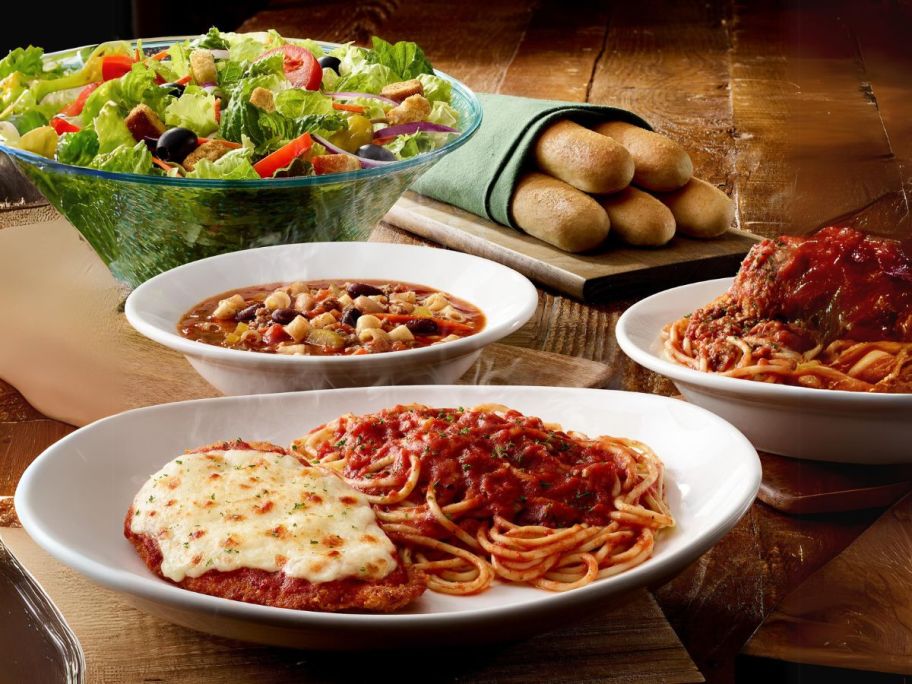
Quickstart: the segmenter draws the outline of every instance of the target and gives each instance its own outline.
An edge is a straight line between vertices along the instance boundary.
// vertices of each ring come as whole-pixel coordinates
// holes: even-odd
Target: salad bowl
[[[471,90],[443,72],[434,73],[450,85],[450,104],[459,116],[458,129],[445,144],[421,154],[364,169],[327,175],[253,179],[186,178],[109,171],[63,163],[8,144],[0,136],[0,152],[6,153],[58,211],[75,226],[118,279],[133,287],[159,273],[191,261],[235,250],[291,243],[362,240],[413,181],[445,155],[465,143],[481,124],[481,107]],[[130,44],[148,56],[160,52],[187,36],[139,40]],[[46,63],[80,65],[89,48],[78,48],[44,55]],[[322,51],[337,49],[339,44],[315,42]]]

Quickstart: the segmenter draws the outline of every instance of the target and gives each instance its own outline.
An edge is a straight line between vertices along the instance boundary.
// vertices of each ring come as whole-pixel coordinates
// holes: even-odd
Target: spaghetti
[[[870,392],[912,392],[912,259],[901,242],[872,237],[848,228],[827,228],[808,238],[787,237],[759,242],[746,257],[731,289],[703,308],[664,327],[662,335],[667,359],[700,371],[757,381],[815,388]]]
[[[362,416],[347,415],[316,429],[293,444],[292,449],[309,460],[337,469],[350,485],[366,493],[383,528],[400,549],[405,563],[423,571],[429,589],[446,594],[474,594],[486,590],[495,579],[528,584],[551,591],[566,591],[634,567],[652,556],[656,534],[674,524],[665,499],[664,465],[649,447],[633,440],[611,437],[587,438],[501,406],[485,405],[470,409],[406,405]]]

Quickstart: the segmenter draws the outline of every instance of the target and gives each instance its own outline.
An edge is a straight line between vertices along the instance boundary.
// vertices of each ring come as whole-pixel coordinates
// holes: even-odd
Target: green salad
[[[211,179],[253,179],[351,172],[416,156],[440,147],[459,130],[459,115],[451,105],[451,83],[435,75],[423,51],[413,42],[389,43],[374,36],[371,49],[348,44],[326,51],[315,41],[285,38],[274,31],[244,34],[224,32],[212,27],[207,34],[158,50],[112,41],[81,52],[77,58],[56,62],[38,47],[16,48],[0,61],[0,144],[15,147],[67,164],[115,172]]]

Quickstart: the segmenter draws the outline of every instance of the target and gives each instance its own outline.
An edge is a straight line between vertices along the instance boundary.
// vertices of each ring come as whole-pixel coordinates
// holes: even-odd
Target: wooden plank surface
[[[291,680],[308,683],[383,680],[383,668],[370,653],[353,657],[337,653],[305,652],[244,643],[193,632],[138,611],[113,592],[98,587],[53,559],[35,544],[22,529],[0,528],[0,540],[51,597],[79,640],[85,655],[88,682],[95,684],[144,681],[191,682],[286,682]],[[704,681],[647,591],[638,592],[630,602],[580,624],[516,644],[455,650],[383,652],[383,662],[407,663],[408,675],[435,682],[521,683],[533,681],[547,668],[552,682],[699,682]],[[555,670],[552,665],[573,653],[573,666]]]
[[[645,249],[613,245],[597,252],[583,255],[566,253],[519,231],[492,222],[458,208],[408,191],[390,210],[384,218],[386,222],[447,247],[504,263],[542,285],[587,302],[600,301],[632,292],[652,291],[715,277],[733,275],[745,254],[758,241],[755,236],[733,230],[714,240],[693,240],[677,236],[663,248]]]
[[[912,536],[909,532],[912,521],[912,495],[908,495],[892,507],[835,559],[807,578],[783,599],[747,645],[745,651],[749,654],[792,660],[797,662],[912,675],[912,631],[908,627],[912,622],[912,594],[908,591],[912,582]]]
[[[764,235],[804,231],[843,215],[863,227],[908,234],[912,130],[910,4],[903,2],[746,3],[739,0],[711,0],[706,3],[579,3],[571,8],[556,2],[419,2],[318,0],[304,5],[278,1],[243,25],[248,30],[274,27],[287,34],[364,42],[372,33],[421,42],[435,64],[479,90],[614,103],[640,112],[660,130],[684,141],[694,156],[697,175],[723,186],[738,199],[740,226]],[[778,602],[848,545],[878,516],[876,510],[794,519],[758,503],[723,542],[655,595],[708,681],[728,682],[733,679],[735,653]],[[597,306],[586,306],[544,289],[533,321],[509,339],[509,344],[588,358],[611,366],[604,386],[672,394],[672,384],[632,364],[620,352],[612,334],[618,316],[635,298],[625,296]],[[751,643],[751,654],[798,658],[772,647],[781,642],[772,637]],[[380,227],[377,239],[410,240],[395,229]],[[26,440],[17,434],[8,453],[15,453]],[[559,663],[568,650],[554,654]]]
[[[783,512],[795,515],[805,515],[856,510],[868,508],[883,508],[891,505],[912,488],[912,466],[904,465],[873,466],[813,461],[801,461],[771,454],[761,454],[763,477],[758,498],[765,503]]]

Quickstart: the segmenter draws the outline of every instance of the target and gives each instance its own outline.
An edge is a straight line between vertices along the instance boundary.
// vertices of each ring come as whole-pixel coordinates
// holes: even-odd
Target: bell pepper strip
[[[66,116],[77,116],[81,114],[87,100],[91,93],[103,83],[99,81],[88,85],[82,90],[74,101],[62,109],[60,113]]]
[[[190,83],[193,77],[189,74],[183,77],[182,77],[175,82],[176,83],[180,85],[185,85]]]
[[[126,55],[108,55],[103,58],[102,63],[102,75],[103,81],[107,81],[119,78],[130,72],[134,63],[134,59]]]
[[[365,108],[362,106],[350,104],[341,103],[337,102],[333,102],[332,105],[333,109],[337,110],[362,114],[365,112]]]
[[[167,173],[171,171],[172,167],[158,157],[152,156],[152,160],[154,164],[162,169]]]
[[[309,133],[304,133],[253,165],[255,171],[263,178],[271,178],[275,172],[288,166],[296,158],[310,150],[313,144],[312,138]]]
[[[282,325],[278,324],[272,324],[263,335],[263,340],[267,345],[271,345],[281,341],[284,339],[290,339],[290,336],[287,334]]]
[[[50,124],[59,135],[63,135],[65,133],[71,133],[81,131],[80,127],[60,117],[55,117],[51,119]]]
[[[417,318],[428,318],[411,314],[404,314],[382,313],[383,312],[370,314],[380,319],[388,321],[392,323],[404,323]],[[436,318],[431,318],[440,328],[466,332],[471,332],[475,330],[472,326],[448,320]]]

